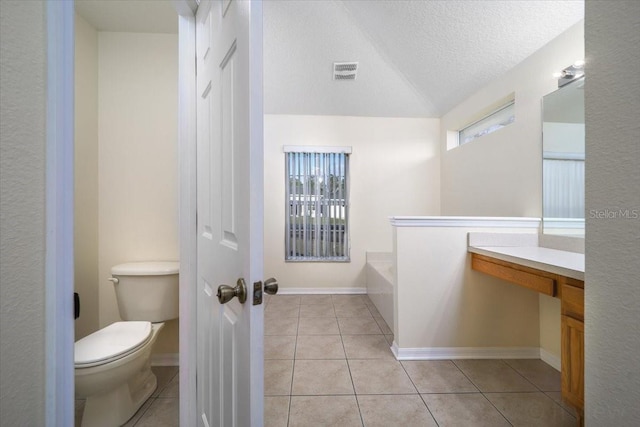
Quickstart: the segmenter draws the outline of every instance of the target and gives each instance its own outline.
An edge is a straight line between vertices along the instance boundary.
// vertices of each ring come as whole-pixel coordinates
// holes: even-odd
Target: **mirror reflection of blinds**
[[[348,164],[349,154],[345,152],[305,152],[298,150],[293,152],[285,152],[286,162],[285,255],[285,261],[349,261],[349,229]]]

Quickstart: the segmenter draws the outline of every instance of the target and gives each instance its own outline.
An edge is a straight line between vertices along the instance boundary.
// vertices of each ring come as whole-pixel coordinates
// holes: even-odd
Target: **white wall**
[[[543,96],[557,89],[557,81],[551,74],[584,57],[584,22],[581,21],[550,42],[499,79],[488,85],[443,116],[441,126],[441,215],[510,216],[542,217],[542,115],[541,101]],[[513,124],[462,146],[447,150],[447,132],[461,128],[480,111],[515,92],[516,119]],[[560,358],[560,310],[558,302],[540,295],[540,342],[543,350],[555,357]]]
[[[80,317],[75,320],[75,339],[77,340],[99,329],[98,278],[98,32],[80,16],[76,13],[75,22],[75,130],[74,148],[75,152],[74,169],[75,189],[74,198],[74,272],[75,292],[79,293],[81,306]]]
[[[512,357],[523,349],[527,349],[529,358],[539,346],[539,326],[538,293],[475,271],[471,269],[471,257],[467,250],[467,236],[469,232],[512,232],[537,233],[537,229],[501,228],[478,228],[470,226],[445,227],[431,226],[394,226],[395,237],[394,260],[396,264],[396,282],[394,302],[394,344],[402,351],[416,351],[422,356],[432,351],[449,351],[454,354],[478,357],[489,347],[501,348],[493,357]]]
[[[120,319],[113,284],[107,280],[112,266],[123,262],[157,260],[178,260],[177,91],[177,34],[156,34],[100,32],[98,36],[99,54],[99,173],[99,322],[102,327]],[[177,321],[168,322],[153,350],[157,353],[178,353]]]
[[[43,1],[2,1],[0,12],[0,142],[0,399],[1,425],[6,426],[45,426],[45,221],[46,57],[46,7]]]
[[[438,119],[377,118],[334,116],[265,115],[265,275],[277,277],[282,288],[365,288],[365,271],[366,251],[390,252],[392,248],[392,231],[388,218],[394,215],[433,215],[439,213],[439,190]],[[352,146],[354,151],[350,158],[350,213],[351,263],[284,263],[284,216],[285,208],[284,145]]]
[[[599,218],[589,215],[591,210],[600,211],[604,209],[636,209],[640,215],[640,146],[638,142],[640,109],[640,57],[637,50],[640,45],[640,3],[633,1],[617,1],[614,8],[607,2],[586,0],[587,85],[586,90],[587,155],[586,160],[586,201],[585,344],[585,413],[587,426],[615,425],[620,426],[636,426],[640,417],[640,334],[637,329],[640,316],[640,266],[639,259],[640,237],[640,218]],[[622,78],[614,64],[623,64],[628,71]]]
[[[442,163],[441,168],[441,215],[514,216],[541,217],[542,184],[541,98],[557,88],[557,81],[551,74],[584,57],[583,26],[582,20],[501,77],[464,101],[442,117],[441,130]],[[465,125],[482,110],[515,92],[516,123],[459,147],[447,151],[446,131],[458,130]]]

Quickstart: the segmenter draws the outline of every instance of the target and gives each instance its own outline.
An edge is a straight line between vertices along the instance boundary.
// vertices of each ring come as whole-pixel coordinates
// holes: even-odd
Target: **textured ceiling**
[[[582,0],[264,0],[264,67],[265,112],[273,114],[299,114],[398,117],[439,117],[492,80],[496,79],[582,18],[585,14]],[[113,31],[177,33],[177,19],[172,0],[76,0],[76,10],[99,31]],[[332,62],[359,61],[358,78],[354,81],[333,81]]]
[[[75,0],[75,10],[98,31],[134,32],[147,33],[178,33],[178,22],[176,10],[171,0]]]
[[[431,1],[339,0],[289,1],[266,1],[264,5],[265,97],[265,112],[281,114],[319,114],[406,117],[438,117],[491,81],[500,76],[568,28],[582,19],[584,14],[583,1],[469,0]],[[332,81],[332,62],[359,61],[358,78],[354,81]]]

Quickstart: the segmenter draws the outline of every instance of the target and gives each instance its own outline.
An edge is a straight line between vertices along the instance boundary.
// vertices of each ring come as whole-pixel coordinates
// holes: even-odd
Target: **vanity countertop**
[[[584,254],[535,246],[469,246],[467,251],[522,265],[532,268],[557,274],[579,280],[584,281],[585,258]]]

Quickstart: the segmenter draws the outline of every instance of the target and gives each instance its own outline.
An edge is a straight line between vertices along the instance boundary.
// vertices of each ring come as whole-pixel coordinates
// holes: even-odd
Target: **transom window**
[[[462,145],[503,128],[515,121],[515,101],[512,100],[501,106],[489,114],[460,130],[458,136],[459,145]]]
[[[350,147],[292,147],[288,146],[284,149],[286,158],[285,185],[286,189],[285,230],[285,261],[349,261],[349,187],[348,179]]]

